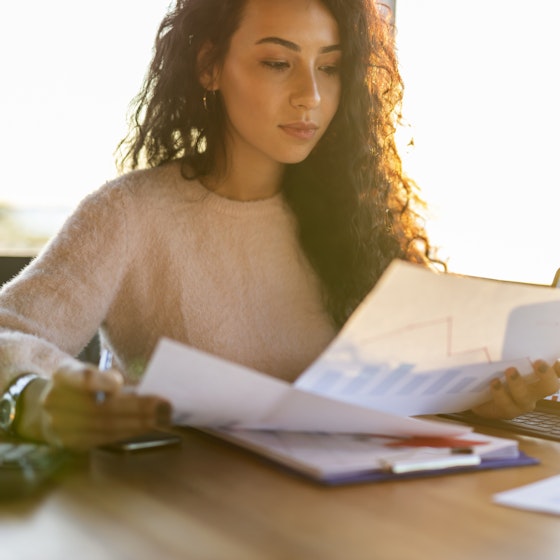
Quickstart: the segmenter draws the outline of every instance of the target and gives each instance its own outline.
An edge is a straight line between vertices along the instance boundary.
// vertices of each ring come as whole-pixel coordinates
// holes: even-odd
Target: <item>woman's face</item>
[[[226,146],[230,163],[247,165],[296,163],[305,159],[326,131],[338,107],[341,88],[339,70],[341,55],[338,25],[333,16],[319,0],[247,0],[239,28],[232,36],[229,50],[221,67],[214,72],[213,82],[209,89],[220,89],[227,116]]]

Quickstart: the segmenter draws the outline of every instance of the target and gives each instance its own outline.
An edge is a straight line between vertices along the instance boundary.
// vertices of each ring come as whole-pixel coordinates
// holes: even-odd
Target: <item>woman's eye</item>
[[[289,68],[289,63],[285,61],[270,60],[266,60],[261,62],[262,65],[267,68],[274,70],[284,70]]]
[[[320,67],[320,70],[330,76],[333,75],[337,75],[339,72],[339,66],[337,65],[326,65]]]

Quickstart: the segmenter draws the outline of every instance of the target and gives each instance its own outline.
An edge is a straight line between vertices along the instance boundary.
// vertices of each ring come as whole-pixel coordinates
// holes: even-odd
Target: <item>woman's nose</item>
[[[321,101],[321,98],[315,73],[309,69],[301,70],[295,78],[293,89],[290,100],[293,107],[302,108],[308,110],[318,107]]]

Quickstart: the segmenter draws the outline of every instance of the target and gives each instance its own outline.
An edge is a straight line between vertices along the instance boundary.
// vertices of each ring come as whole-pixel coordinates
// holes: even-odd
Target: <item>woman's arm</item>
[[[53,366],[62,358],[78,355],[96,333],[119,289],[121,280],[126,271],[129,256],[126,196],[118,184],[105,186],[85,199],[51,242],[16,278],[4,285],[0,291],[0,353],[4,345],[10,346],[7,352],[17,359],[31,360],[40,368],[43,361],[53,373]],[[28,337],[19,337],[24,348],[19,352],[13,350],[19,336],[13,333],[31,335],[48,344],[41,345],[36,339],[32,344]],[[6,381],[6,372],[2,369],[0,373],[0,383]],[[12,359],[11,369],[17,368]]]
[[[125,274],[130,253],[128,245],[127,190],[113,184],[105,186],[85,199],[42,253],[16,278],[4,286],[0,292],[0,388],[22,373],[32,372],[41,376],[27,387],[21,396],[23,413],[17,428],[20,436],[73,448],[86,448],[143,432],[169,420],[169,407],[165,401],[152,397],[139,397],[121,390],[122,378],[117,371],[101,372],[93,365],[81,363],[74,358],[93,336],[104,319]],[[100,391],[107,395],[103,402],[96,401],[95,394]]]

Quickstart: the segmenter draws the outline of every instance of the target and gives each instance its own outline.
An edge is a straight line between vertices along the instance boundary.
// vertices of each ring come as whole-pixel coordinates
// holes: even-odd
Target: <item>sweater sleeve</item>
[[[123,189],[115,183],[108,184],[84,199],[59,232],[36,258],[16,277],[4,285],[0,291],[0,386],[22,371],[31,371],[48,376],[67,360],[72,360],[91,339],[102,322],[118,288],[126,267],[127,247],[126,216]]]

